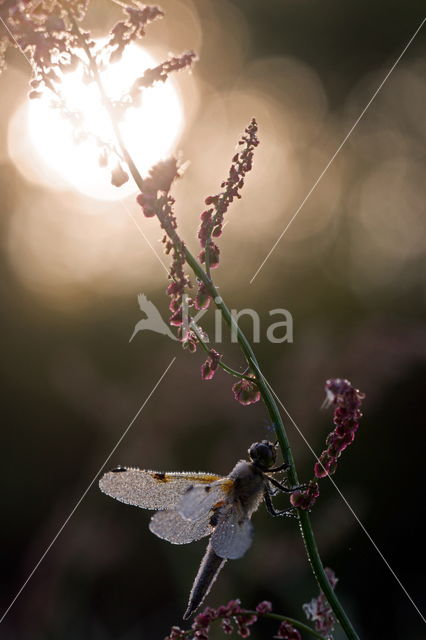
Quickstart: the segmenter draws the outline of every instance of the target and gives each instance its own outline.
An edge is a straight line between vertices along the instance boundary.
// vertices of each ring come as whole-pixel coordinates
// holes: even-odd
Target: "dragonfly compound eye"
[[[267,468],[271,467],[275,463],[276,457],[276,450],[273,444],[267,440],[263,440],[263,441],[252,444],[248,451],[249,455],[253,462],[263,468]]]

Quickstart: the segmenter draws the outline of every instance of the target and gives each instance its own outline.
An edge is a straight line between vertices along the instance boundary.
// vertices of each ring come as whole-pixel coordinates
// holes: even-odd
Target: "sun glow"
[[[101,103],[98,90],[94,83],[84,83],[79,70],[66,75],[63,80],[62,88],[68,110],[83,113],[84,129],[90,135],[82,140],[76,140],[76,130],[69,119],[63,116],[59,110],[53,107],[51,98],[47,96],[27,102],[16,115],[11,124],[9,139],[10,155],[24,175],[31,180],[61,189],[72,187],[84,194],[100,200],[115,200],[129,195],[137,190],[131,178],[121,189],[110,185],[110,171],[99,166],[100,148],[95,138],[114,143],[112,128],[106,112]],[[159,83],[143,92],[141,107],[128,109],[120,126],[124,141],[142,175],[146,174],[151,166],[170,154],[183,125],[183,108],[178,92],[171,79],[164,83]],[[128,90],[134,80],[142,75],[145,69],[156,66],[158,62],[138,45],[130,44],[120,61],[111,65],[101,74],[104,85],[110,98],[117,99]]]

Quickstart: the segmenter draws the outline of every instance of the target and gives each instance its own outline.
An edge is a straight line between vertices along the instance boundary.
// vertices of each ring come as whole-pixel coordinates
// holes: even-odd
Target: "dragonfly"
[[[157,511],[150,520],[149,527],[152,533],[173,544],[186,544],[210,535],[210,540],[191,589],[189,600],[183,619],[189,619],[201,605],[227,560],[241,558],[251,545],[253,536],[252,516],[263,501],[271,515],[297,517],[294,507],[281,510],[275,508],[271,498],[279,492],[291,493],[306,486],[289,488],[271,475],[289,469],[287,463],[276,466],[276,445],[266,439],[252,444],[248,450],[249,460],[239,460],[227,476],[198,472],[161,472],[120,466],[104,474],[98,483],[102,492],[124,503]]]

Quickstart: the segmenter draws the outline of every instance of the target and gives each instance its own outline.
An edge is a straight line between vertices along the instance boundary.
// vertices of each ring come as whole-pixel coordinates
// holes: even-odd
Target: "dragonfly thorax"
[[[251,515],[258,507],[263,498],[264,486],[264,477],[263,472],[252,463],[242,460],[238,462],[229,475],[230,478],[234,480],[233,490],[234,494],[234,499],[238,501],[247,515]]]

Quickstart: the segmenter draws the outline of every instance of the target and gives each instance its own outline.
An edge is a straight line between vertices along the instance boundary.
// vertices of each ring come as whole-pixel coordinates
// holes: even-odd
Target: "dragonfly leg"
[[[272,468],[267,469],[267,472],[270,473],[272,472],[273,473],[281,471],[287,471],[290,465],[288,463],[284,463],[280,465],[280,466]]]
[[[274,478],[267,476],[267,480],[275,487],[281,491],[285,493],[292,493],[297,490],[301,490],[306,489],[306,485],[300,485],[291,488],[287,487],[278,481]]]
[[[264,498],[267,509],[270,514],[275,517],[280,516],[284,516],[298,518],[296,508],[292,507],[282,510],[276,510],[272,502],[271,497],[268,490],[265,490],[264,494]]]

